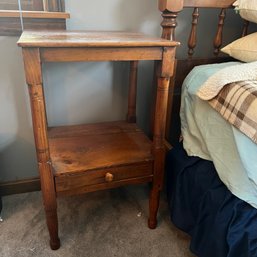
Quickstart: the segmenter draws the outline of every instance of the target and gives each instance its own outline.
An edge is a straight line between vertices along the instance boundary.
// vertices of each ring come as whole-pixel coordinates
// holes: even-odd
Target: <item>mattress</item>
[[[257,164],[256,160],[257,154],[257,145],[222,118],[220,114],[215,111],[207,102],[202,100],[195,95],[200,86],[214,73],[225,67],[237,64],[237,62],[230,62],[226,63],[196,66],[187,77],[184,82],[182,90],[181,109],[180,113],[181,121],[181,128],[183,139],[183,146],[189,156],[196,156],[206,160],[212,160],[221,180],[234,195],[250,204],[257,209]]]

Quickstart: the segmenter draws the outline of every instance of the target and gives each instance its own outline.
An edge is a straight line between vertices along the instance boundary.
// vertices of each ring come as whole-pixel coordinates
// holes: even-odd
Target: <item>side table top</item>
[[[17,44],[22,47],[152,47],[170,47],[179,45],[178,42],[166,40],[161,38],[145,35],[141,33],[137,33],[116,31],[24,31],[21,36]]]

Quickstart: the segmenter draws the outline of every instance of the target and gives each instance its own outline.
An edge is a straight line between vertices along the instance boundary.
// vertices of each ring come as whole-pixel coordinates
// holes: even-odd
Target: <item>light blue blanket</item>
[[[181,118],[181,129],[184,140],[183,142],[184,148],[190,156],[197,156],[208,160],[212,160],[220,178],[233,194],[257,208],[257,145],[253,143],[250,139],[233,127],[217,112],[205,101],[196,96],[196,92],[205,81],[213,74],[223,68],[228,66],[235,65],[236,62],[206,65],[195,67],[187,77],[184,82],[182,91],[181,108],[180,114]]]

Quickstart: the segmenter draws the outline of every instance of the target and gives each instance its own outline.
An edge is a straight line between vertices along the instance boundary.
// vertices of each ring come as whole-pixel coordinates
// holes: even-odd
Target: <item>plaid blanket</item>
[[[246,81],[242,81],[230,83],[223,87],[219,93],[215,97],[208,101],[211,106],[217,111],[230,123],[237,128],[243,133],[256,143],[257,143],[257,80],[248,80]]]
[[[257,144],[257,97],[256,99],[257,91],[257,61],[253,62],[247,63],[234,63],[236,64],[224,68],[218,71],[208,78],[202,86],[198,89],[197,95],[203,100],[209,101],[210,105],[215,109],[229,122],[250,138]]]

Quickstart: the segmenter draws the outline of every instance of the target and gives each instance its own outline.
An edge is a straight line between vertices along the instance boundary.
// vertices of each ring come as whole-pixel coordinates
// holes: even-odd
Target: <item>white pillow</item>
[[[238,0],[233,4],[235,7],[235,9],[239,11],[240,16],[246,20],[257,23],[257,0]]]
[[[228,45],[221,49],[221,51],[228,54],[234,58],[240,60],[244,62],[248,62],[257,61],[257,32],[253,33],[234,41]]]

